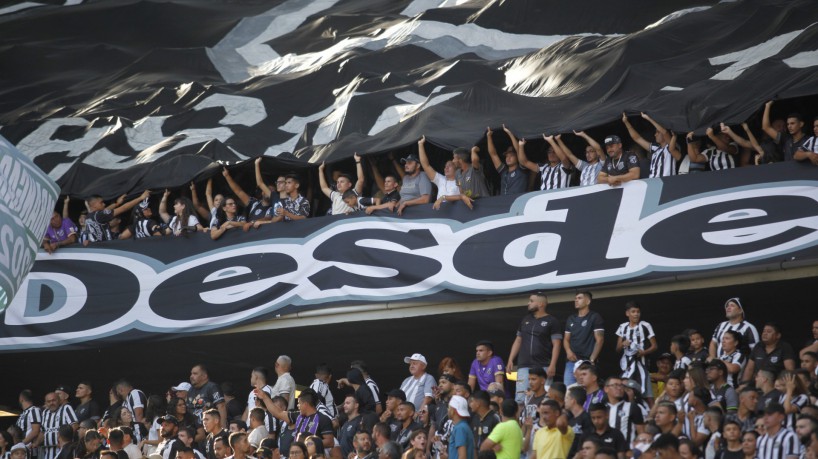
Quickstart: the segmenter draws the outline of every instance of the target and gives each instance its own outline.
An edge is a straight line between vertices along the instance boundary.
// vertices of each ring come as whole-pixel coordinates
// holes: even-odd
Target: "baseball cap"
[[[167,422],[174,423],[172,424],[178,425],[178,421],[177,421],[176,417],[175,417],[171,415],[166,415],[162,417],[161,420],[162,423]]]
[[[453,408],[457,412],[459,416],[464,417],[470,417],[468,409],[468,404],[465,398],[459,395],[455,395],[451,397],[449,403],[449,407]]]
[[[623,381],[623,385],[627,388],[634,390],[636,392],[641,393],[641,389],[642,389],[640,384],[634,380],[630,379],[626,379]]]
[[[496,389],[494,390],[489,390],[488,392],[490,396],[492,396],[505,397],[505,393],[501,390]]]
[[[392,389],[387,393],[387,397],[392,397],[400,399],[402,401],[406,401],[406,395],[404,391],[400,389]]]
[[[401,159],[401,163],[405,163],[404,164],[411,161],[418,162],[419,162],[419,158],[415,155],[413,154],[411,154]]]
[[[63,384],[56,386],[55,392],[59,391],[63,392],[67,394],[70,394],[70,390],[68,386],[66,385],[61,385]]]
[[[726,365],[722,360],[718,359],[713,359],[707,364],[706,368],[718,368],[722,370],[722,371],[726,373],[727,369]]]
[[[404,358],[404,362],[409,364],[411,360],[419,361],[423,363],[424,365],[428,364],[426,359],[423,355],[418,353],[415,353],[410,356]]]
[[[454,384],[455,383],[458,381],[456,377],[450,374],[446,373],[443,373],[438,379],[438,381],[442,379],[444,379]]]
[[[668,360],[672,362],[675,362],[676,359],[675,358],[672,354],[668,353],[662,353],[657,359],[657,361],[662,360]]]
[[[192,387],[190,383],[186,382],[182,382],[178,384],[178,385],[171,388],[174,391],[189,391]]]
[[[606,145],[615,144],[619,143],[620,145],[622,142],[620,137],[616,135],[610,135],[605,138],[604,143]]]
[[[26,451],[27,449],[24,443],[21,442],[16,444],[11,447],[10,452],[13,452],[17,450],[21,450]]]

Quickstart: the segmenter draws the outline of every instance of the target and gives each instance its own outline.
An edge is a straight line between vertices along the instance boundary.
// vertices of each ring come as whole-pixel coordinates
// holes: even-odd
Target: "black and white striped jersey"
[[[42,423],[42,414],[40,408],[32,405],[24,410],[20,415],[15,424],[21,429],[24,438],[30,434],[34,424],[41,425]]]
[[[728,321],[721,322],[716,328],[713,335],[712,340],[716,342],[717,346],[717,355],[722,355],[723,351],[721,345],[722,338],[725,332],[729,330],[734,330],[743,336],[745,345],[747,345],[751,350],[760,339],[758,332],[755,326],[746,321],[742,320],[740,323],[733,324]]]
[[[565,168],[560,162],[553,166],[548,163],[538,165],[541,176],[541,190],[548,190],[566,188],[569,186],[570,176],[570,169]]]
[[[676,162],[671,153],[670,154],[669,145],[661,146],[655,143],[651,143],[650,148],[650,169],[649,176],[650,178],[672,176],[677,174]]]
[[[732,155],[726,152],[713,147],[712,147],[700,152],[708,159],[708,163],[711,171],[715,171],[731,169],[736,167],[734,155]],[[735,143],[731,143],[736,149],[738,152],[738,148]]]
[[[792,430],[783,427],[774,435],[766,434],[757,439],[757,459],[777,459],[798,458],[800,454],[801,446],[797,436]]]
[[[144,409],[147,403],[147,398],[141,390],[137,389],[133,389],[131,391],[123,402],[123,406],[130,411],[132,415],[134,420],[138,419],[135,413],[135,409],[140,408]]]

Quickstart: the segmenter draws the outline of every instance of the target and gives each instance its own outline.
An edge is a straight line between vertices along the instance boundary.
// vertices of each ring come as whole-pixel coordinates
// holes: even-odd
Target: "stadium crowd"
[[[626,149],[619,135],[609,135],[600,143],[585,132],[576,132],[569,142],[567,135],[543,135],[544,157],[542,163],[531,161],[533,140],[519,139],[504,125],[500,137],[489,127],[485,133],[487,152],[496,180],[488,180],[478,147],[456,149],[442,167],[431,164],[445,159],[427,154],[425,137],[418,142],[417,154],[409,154],[397,161],[391,153],[387,165],[371,154],[368,158],[355,154],[355,176],[336,170],[328,175],[324,163],[318,169],[318,187],[327,200],[313,199],[312,181],[293,173],[277,173],[272,184],[264,179],[261,157],[255,160],[255,193],[247,193],[225,167],[222,175],[227,188],[216,191],[213,178],[207,181],[204,204],[194,183],[172,200],[170,190],[164,190],[156,214],[150,204],[150,190],[127,202],[124,195],[109,205],[98,195],[88,197],[75,225],[70,215],[70,198],[65,196],[62,212],[55,211],[42,242],[43,249],[51,254],[60,247],[79,242],[83,245],[115,239],[144,238],[166,235],[180,236],[197,231],[206,231],[215,240],[231,229],[253,230],[267,224],[299,220],[326,212],[335,215],[357,212],[378,212],[402,215],[412,207],[432,203],[435,210],[459,201],[472,209],[476,200],[492,195],[520,194],[527,191],[604,184],[614,187],[633,180],[772,163],[780,161],[799,161],[818,165],[818,117],[812,121],[812,136],[805,134],[806,120],[797,112],[773,120],[771,100],[764,106],[759,140],[747,123],[735,129],[722,123],[707,129],[704,137],[698,138],[691,132],[683,136],[668,130],[644,112],[640,117],[654,128],[653,140],[644,139],[623,112],[622,121],[632,141]],[[584,144],[584,155],[576,155],[568,144]],[[509,146],[501,154],[496,147],[496,142]],[[367,175],[375,183],[365,190]]]
[[[161,394],[147,395],[130,381],[119,379],[108,391],[108,406],[103,410],[94,398],[92,383],[83,380],[74,387],[59,385],[47,394],[19,393],[21,413],[15,425],[0,433],[0,459],[325,459],[560,459],[689,458],[752,459],[818,458],[818,319],[812,323],[811,337],[797,353],[774,322],[758,328],[747,320],[740,298],[729,298],[724,305],[725,321],[713,325],[713,334],[689,328],[672,337],[668,352],[659,349],[652,325],[642,319],[640,306],[631,300],[624,305],[625,322],[610,328],[592,307],[593,295],[585,290],[575,295],[573,314],[563,320],[550,314],[545,293],[532,293],[505,360],[495,353],[494,343],[483,340],[474,345],[475,358],[466,372],[449,356],[440,361],[435,376],[425,356],[418,353],[404,358],[409,374],[399,387],[379,388],[364,360],[353,361],[345,371],[336,374],[325,364],[316,365],[314,380],[299,389],[291,373],[293,361],[283,354],[274,362],[274,377],[262,365],[250,371],[247,401],[229,385],[212,382],[205,363],[192,366],[189,377]],[[598,358],[604,346],[616,346],[620,370],[603,376]],[[556,373],[564,361],[564,374]]]

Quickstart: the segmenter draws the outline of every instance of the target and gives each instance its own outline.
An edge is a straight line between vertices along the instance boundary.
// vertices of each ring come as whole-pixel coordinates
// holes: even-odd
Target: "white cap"
[[[413,355],[404,358],[404,362],[409,364],[411,360],[419,361],[423,363],[425,365],[427,365],[427,361],[425,357],[421,354],[417,353],[414,353]]]
[[[458,395],[453,395],[449,402],[449,407],[453,408],[457,412],[459,416],[464,417],[470,417],[467,400],[463,397]]]
[[[171,388],[174,391],[189,391],[192,387],[190,383],[186,382],[182,382],[178,384],[178,385]]]
[[[21,442],[16,444],[11,447],[10,452],[15,452],[13,451],[20,450],[27,451],[27,449],[24,443]]]

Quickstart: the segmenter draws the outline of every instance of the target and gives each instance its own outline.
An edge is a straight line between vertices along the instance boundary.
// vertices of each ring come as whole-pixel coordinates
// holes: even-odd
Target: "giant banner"
[[[520,138],[585,130],[598,139],[613,131],[594,129],[613,121],[620,136],[627,134],[619,121],[623,110],[636,117],[641,110],[678,134],[694,130],[699,134],[716,123],[738,124],[758,113],[766,100],[800,98],[818,93],[818,11],[814,0],[746,0],[739,2],[708,0],[584,0],[580,3],[533,0],[434,1],[430,0],[275,0],[263,2],[117,1],[34,7],[38,2],[12,0],[21,10],[0,9],[0,60],[4,67],[0,101],[0,131],[72,196],[83,197],[90,182],[119,171],[139,177],[149,165],[153,174],[173,169],[171,161],[184,154],[231,162],[289,152],[311,163],[342,161],[358,153],[385,153],[413,145],[422,134],[433,144],[448,150],[480,143],[486,127],[507,123]],[[774,104],[772,117],[782,117],[792,110],[812,114],[815,106],[784,101]],[[200,169],[194,163],[163,184],[174,188],[195,179]],[[114,196],[134,191],[124,182],[104,190]],[[652,134],[652,125],[635,123]]]
[[[54,182],[4,138],[0,135],[0,312],[13,299],[25,277],[32,265],[49,221],[59,190]]]
[[[473,211],[456,202],[436,211],[429,205],[409,208],[402,218],[388,212],[312,218],[304,221],[268,225],[248,233],[233,229],[216,242],[204,234],[101,243],[87,248],[66,248],[52,254],[42,252],[16,298],[0,317],[0,350],[61,346],[98,340],[123,340],[227,328],[238,324],[304,310],[351,304],[415,299],[466,298],[543,289],[557,289],[665,278],[682,273],[705,271],[717,277],[720,269],[792,260],[818,261],[818,179],[814,166],[789,163],[719,172],[637,181],[616,189],[603,185],[478,200]]]

